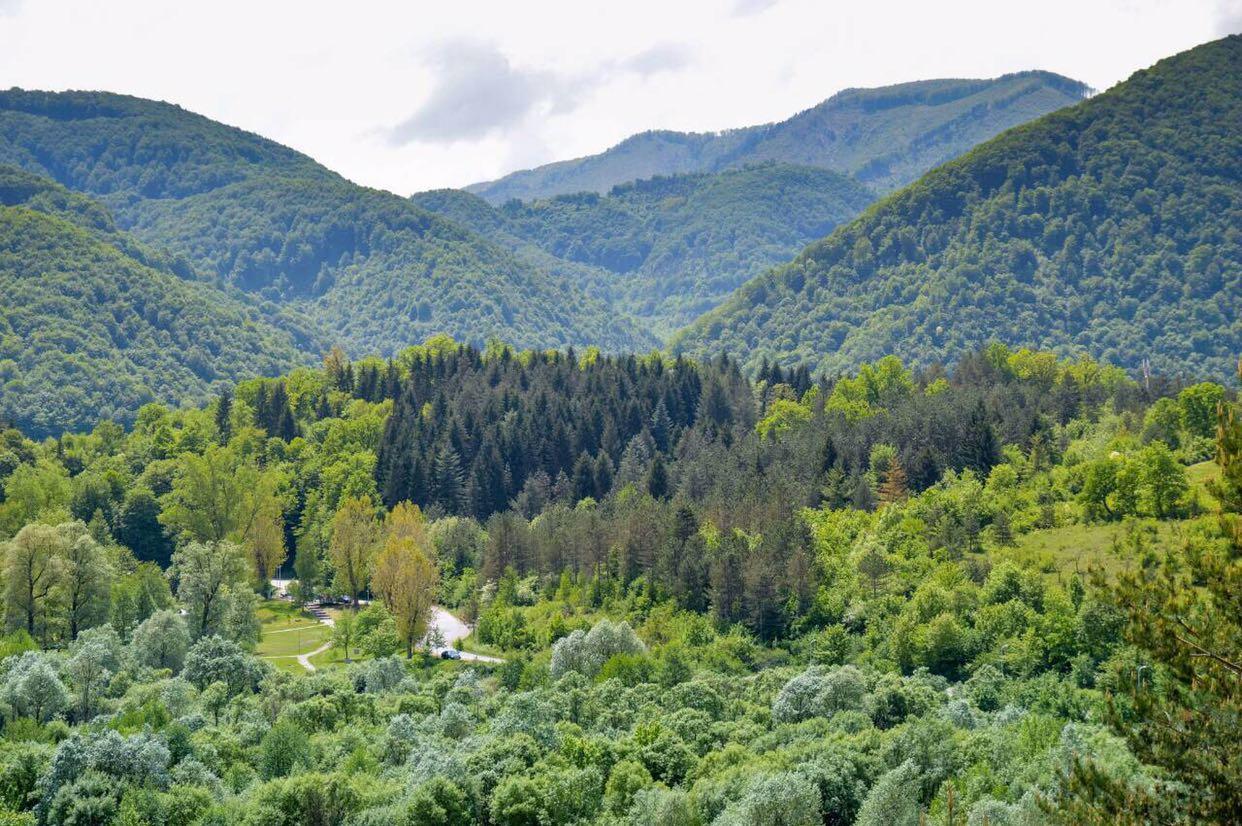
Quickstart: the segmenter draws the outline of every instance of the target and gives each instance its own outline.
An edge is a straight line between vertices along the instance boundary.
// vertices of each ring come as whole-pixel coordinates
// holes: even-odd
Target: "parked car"
[[[441,651],[440,655],[442,659],[457,660],[463,659],[461,652],[453,648],[446,648]]]

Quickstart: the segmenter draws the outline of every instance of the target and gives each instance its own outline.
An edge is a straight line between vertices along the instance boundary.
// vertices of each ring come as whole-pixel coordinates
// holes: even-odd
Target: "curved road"
[[[472,629],[465,622],[438,606],[433,606],[432,611],[433,615],[430,624],[431,628],[438,629],[447,647],[456,647],[456,642],[470,635]],[[462,660],[486,662],[504,662],[501,658],[478,654],[467,651],[460,651]],[[439,647],[431,649],[432,655],[438,655],[444,648]]]
[[[447,647],[456,647],[457,642],[470,635],[472,628],[462,620],[439,606],[433,606],[429,630],[438,629],[445,645],[429,649],[431,654],[437,656]],[[309,672],[316,671],[314,665],[309,662],[309,658],[321,653],[331,646],[330,638],[316,650],[295,656],[300,664]],[[497,663],[505,661],[500,658],[460,650],[461,660]],[[311,613],[322,623],[330,626],[334,625],[331,616],[321,609],[312,609]],[[272,579],[272,583],[278,594],[285,594],[291,580]]]

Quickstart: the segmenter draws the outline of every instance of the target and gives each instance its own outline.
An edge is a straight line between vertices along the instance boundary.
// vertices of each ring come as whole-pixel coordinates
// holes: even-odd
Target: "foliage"
[[[702,356],[729,351],[753,370],[763,358],[835,372],[893,353],[917,365],[943,360],[994,339],[1061,352],[1091,352],[1114,363],[1137,369],[1146,359],[1160,371],[1179,369],[1205,377],[1226,377],[1242,344],[1238,325],[1242,247],[1233,229],[1239,222],[1239,188],[1234,170],[1242,163],[1242,137],[1233,127],[1241,98],[1235,65],[1242,38],[1232,36],[1167,59],[1097,96],[1010,131],[941,166],[804,251],[787,266],[752,280],[716,311],[705,315],[671,342],[672,351]]]
[[[0,326],[0,415],[32,435],[43,436],[107,419],[130,422],[142,404],[205,401],[212,382],[283,371],[304,360],[305,334],[284,328],[247,298],[186,279],[185,270],[166,257],[150,252],[115,227],[111,214],[97,203],[42,178],[0,164],[0,289],[6,297]]]
[[[472,229],[536,263],[545,260],[607,299],[609,305],[645,323],[658,335],[666,335],[722,302],[727,294],[750,277],[789,258],[809,242],[824,236],[840,223],[858,214],[875,198],[871,191],[857,182],[836,173],[807,166],[765,164],[715,173],[660,177],[620,184],[603,196],[592,193],[565,195],[524,204],[513,200],[494,208],[475,195],[450,189],[413,195],[414,202]]]
[[[9,595],[12,633],[0,648],[7,752],[0,747],[0,794],[35,818],[177,823],[730,823],[1035,822],[1053,815],[1097,823],[1127,800],[1159,822],[1189,799],[1187,789],[1215,790],[1229,781],[1211,758],[1227,738],[1229,695],[1159,659],[1112,588],[1137,579],[1227,652],[1227,598],[1178,574],[1161,586],[1163,557],[1220,561],[1234,517],[1200,510],[1238,504],[1232,418],[1221,428],[1222,464],[1206,472],[1180,413],[1231,391],[1149,377],[1140,386],[1109,365],[996,346],[962,357],[954,369],[913,370],[892,358],[833,381],[769,364],[750,382],[731,364],[488,350],[486,355],[441,338],[389,362],[329,356],[323,368],[248,383],[198,409],[143,408],[130,431],[108,424],[38,444],[5,431],[6,565],[48,561],[54,569],[28,635],[21,588]],[[375,591],[376,601],[337,613],[335,629],[308,625],[317,671],[247,653],[257,635],[255,534],[244,523],[265,510],[292,534],[306,594]],[[447,598],[475,628],[459,645],[501,657],[500,664],[413,656],[431,599]],[[1205,715],[1194,744],[1205,757],[1177,764],[1144,723],[1148,691],[1158,711]],[[423,503],[378,504],[385,462],[429,459],[435,482]],[[502,486],[524,477],[516,496],[475,520],[478,456],[496,452]],[[1085,581],[1074,552],[1029,553],[1058,530],[1099,543],[1104,581]],[[274,600],[264,605],[264,655],[288,653],[298,607]],[[545,491],[532,484],[560,426],[567,444],[587,447]],[[1088,493],[1102,463],[1135,468],[1132,487],[1103,497],[1113,518]],[[143,548],[172,544],[170,579],[117,543],[116,523]],[[67,610],[75,592],[97,594],[74,639]],[[132,489],[149,493],[148,518],[125,517]],[[1229,571],[1201,565],[1196,576],[1233,588]],[[1203,793],[1195,804],[1212,817],[1224,795]],[[437,448],[424,450],[409,433],[434,432]]]

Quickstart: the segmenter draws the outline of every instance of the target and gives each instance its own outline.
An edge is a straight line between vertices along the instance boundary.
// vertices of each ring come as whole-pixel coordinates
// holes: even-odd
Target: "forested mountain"
[[[719,304],[737,285],[790,257],[810,241],[824,236],[835,226],[856,215],[874,200],[874,194],[859,183],[833,172],[811,167],[767,163],[718,173],[658,177],[614,187],[606,196],[582,193],[523,203],[514,199],[496,208],[477,196],[454,189],[415,194],[415,202],[481,234],[549,269],[548,256],[581,265],[563,273],[589,286],[589,293],[605,298],[610,305],[641,320],[663,336]]]
[[[914,82],[879,88],[846,90],[782,122],[711,133],[653,131],[637,134],[601,154],[546,165],[466,188],[497,205],[513,197],[525,200],[583,191],[606,192],[617,184],[660,175],[713,171],[766,161],[815,166],[851,175],[877,191],[887,191],[912,181],[927,170],[1012,127],[1081,100],[1090,91],[1083,84],[1049,72],[1032,71],[979,80],[942,79]]]
[[[916,364],[942,360],[991,339],[1065,351],[1086,351],[1133,368],[1145,360],[1167,372],[1228,377],[1242,346],[1242,78],[1242,37],[1232,36],[1168,58],[1101,95],[1004,134],[898,192],[805,251],[789,265],[757,278],[673,340],[674,351],[702,355],[728,351],[754,368],[765,358],[834,372],[893,352]]]
[[[0,317],[0,419],[10,420],[36,437],[84,427],[104,418],[128,423],[141,405],[149,402],[182,403],[205,399],[212,382],[280,373],[307,359],[305,354],[325,346],[298,321],[263,312],[245,296],[184,278],[184,264],[150,249],[118,229],[106,207],[45,179],[8,166],[0,166],[0,293],[4,310]]]
[[[390,353],[439,331],[480,343],[493,336],[535,347],[594,344],[611,349],[645,349],[655,340],[564,281],[547,274],[480,237],[391,194],[356,186],[292,150],[167,104],[110,94],[75,92],[57,94],[12,90],[0,93],[0,160],[50,177],[72,189],[98,196],[114,211],[118,224],[144,241],[182,257],[201,274],[306,313],[320,324],[326,335],[357,353]]]
[[[90,431],[37,442],[0,429],[0,606],[0,819],[19,824],[324,824],[680,826],[971,824],[1235,823],[1242,803],[1236,754],[1240,634],[1236,585],[1242,572],[1242,408],[1220,384],[1181,386],[1158,375],[1141,385],[1110,364],[995,346],[961,356],[955,369],[909,370],[892,356],[834,381],[767,366],[753,382],[730,363],[464,347],[440,336],[389,361],[329,355],[323,368],[246,381],[202,407],[147,406],[128,431],[103,421]],[[466,638],[438,639],[431,623],[447,609],[474,624]],[[394,481],[394,459],[422,466],[434,455],[430,486]],[[272,578],[296,548],[288,600],[271,598]],[[438,655],[447,644],[493,657],[472,662]],[[578,453],[572,474],[547,470]]]

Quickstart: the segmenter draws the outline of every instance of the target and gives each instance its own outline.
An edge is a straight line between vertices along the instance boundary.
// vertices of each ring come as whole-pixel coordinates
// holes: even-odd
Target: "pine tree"
[[[465,500],[465,477],[459,454],[449,443],[445,443],[436,457],[433,472],[433,486],[432,497],[435,503],[441,506],[447,513],[454,514],[460,513]]]
[[[666,406],[661,398],[652,414],[650,431],[658,449],[663,452],[669,450],[672,427],[672,423]]]
[[[220,445],[226,445],[232,435],[231,418],[233,397],[231,389],[226,386],[219,391],[215,408],[215,422],[218,435],[218,441]]]
[[[597,497],[595,467],[588,454],[581,452],[573,468],[573,495],[575,500]]]
[[[905,472],[897,459],[893,458],[884,476],[884,480],[877,492],[879,503],[886,504],[903,501],[908,498],[909,492]]]
[[[665,498],[669,493],[669,482],[667,470],[662,455],[658,453],[653,462],[647,481],[647,489],[650,495],[657,500]]]

